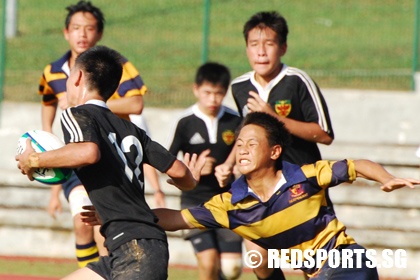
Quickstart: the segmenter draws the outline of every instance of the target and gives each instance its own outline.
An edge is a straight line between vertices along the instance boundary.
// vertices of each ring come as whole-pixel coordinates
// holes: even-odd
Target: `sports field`
[[[14,257],[0,256],[0,280],[55,280],[72,272],[77,269],[76,261],[69,259],[30,258],[28,257]],[[170,266],[169,271],[169,280],[195,280],[199,278],[195,267],[187,266]],[[256,279],[253,274],[249,269],[245,269],[240,279],[243,280],[247,280]],[[304,278],[299,275],[288,275],[287,280],[301,280]]]
[[[0,280],[57,280],[77,269],[76,261],[69,259],[35,258],[25,257],[0,256]],[[195,267],[187,266],[170,266],[168,280],[194,280],[198,279],[198,274]],[[241,275],[240,280],[255,280],[256,278],[250,269],[245,269]],[[287,280],[303,280],[304,278],[298,272],[295,274],[285,274]],[[415,279],[399,278],[381,278],[381,280],[413,280]]]
[[[412,61],[412,50],[414,18],[414,0],[369,0],[335,1],[326,0],[310,1],[277,0],[265,1],[229,0],[225,1],[211,1],[208,60],[222,62],[230,68],[233,77],[250,70],[245,52],[241,26],[249,16],[260,10],[277,10],[288,18],[290,30],[287,53],[283,60],[287,64],[300,68],[310,74],[322,88],[357,88],[409,90]],[[189,0],[131,1],[94,0],[95,4],[102,8],[107,19],[105,33],[101,43],[119,50],[138,68],[150,92],[146,97],[147,106],[164,107],[185,107],[193,102],[193,96],[190,92],[195,69],[201,63],[203,46],[203,1]],[[4,96],[6,100],[40,102],[36,92],[42,69],[48,63],[60,57],[68,47],[62,33],[65,11],[64,7],[75,2],[74,0],[48,1],[19,0],[17,36],[7,40],[6,53]]]

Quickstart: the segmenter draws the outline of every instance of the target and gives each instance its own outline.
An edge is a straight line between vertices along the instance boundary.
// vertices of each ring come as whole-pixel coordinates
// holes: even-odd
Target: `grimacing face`
[[[245,176],[257,174],[264,176],[266,170],[273,167],[277,159],[280,155],[276,149],[269,144],[265,129],[259,126],[252,124],[250,124],[245,126],[241,129],[236,141],[236,163],[240,172]]]

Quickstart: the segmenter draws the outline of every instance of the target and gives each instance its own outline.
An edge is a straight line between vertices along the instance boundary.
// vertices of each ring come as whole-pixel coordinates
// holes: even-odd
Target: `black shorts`
[[[87,267],[105,279],[109,280],[117,278],[120,279],[157,280],[166,280],[168,277],[168,266],[169,256],[168,245],[166,241],[157,239],[134,239],[122,245],[107,256],[101,257],[98,262],[93,262],[88,264]]]
[[[217,229],[211,229],[203,231],[196,229],[191,230],[185,235],[184,239],[191,241],[194,249],[195,253],[201,252],[205,250],[212,249],[217,249],[219,253],[242,253],[242,237],[241,237],[232,231],[228,229],[219,228]]]

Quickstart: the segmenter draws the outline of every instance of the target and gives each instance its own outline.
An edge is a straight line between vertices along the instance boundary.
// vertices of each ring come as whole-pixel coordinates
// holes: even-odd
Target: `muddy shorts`
[[[122,245],[117,249],[111,252],[109,256],[101,257],[98,262],[89,263],[87,267],[95,272],[106,280],[166,280],[168,277],[168,265],[169,255],[167,242],[159,239],[139,239],[137,240],[133,240]]]

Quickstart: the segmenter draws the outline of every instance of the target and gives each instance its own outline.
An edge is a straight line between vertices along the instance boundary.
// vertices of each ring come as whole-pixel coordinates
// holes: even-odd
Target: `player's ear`
[[[193,92],[196,98],[198,98],[198,91],[199,85],[196,83],[194,83],[193,86]]]
[[[69,32],[67,28],[63,28],[63,33],[65,40],[69,41]]]
[[[287,50],[287,43],[284,43],[280,45],[280,57],[284,56],[286,54]]]
[[[103,33],[104,32],[99,32],[101,33],[98,33],[97,37],[97,41],[100,41],[102,37]]]
[[[275,161],[279,158],[282,152],[282,147],[280,145],[277,145],[273,146],[271,150],[271,154],[270,158]]]
[[[79,86],[83,80],[84,74],[80,69],[77,72],[77,78],[75,80],[75,86]]]

